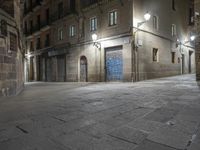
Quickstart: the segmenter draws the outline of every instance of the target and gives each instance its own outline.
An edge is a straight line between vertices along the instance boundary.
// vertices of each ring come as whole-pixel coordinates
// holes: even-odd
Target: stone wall
[[[20,39],[20,31],[19,22],[16,18],[9,14],[5,11],[1,9],[0,10],[0,23],[2,20],[6,22],[7,26],[7,34],[3,34],[2,30],[1,29],[0,36],[0,97],[3,96],[10,96],[15,95],[22,91],[22,90],[24,86],[24,79],[23,60],[23,56],[22,47]],[[20,16],[19,11],[18,9],[18,14],[16,14],[16,16]]]
[[[196,26],[196,32],[197,36],[196,43],[196,74],[197,80],[200,80],[200,36],[199,38],[200,30],[200,0],[195,0],[195,18],[196,24],[195,22]]]

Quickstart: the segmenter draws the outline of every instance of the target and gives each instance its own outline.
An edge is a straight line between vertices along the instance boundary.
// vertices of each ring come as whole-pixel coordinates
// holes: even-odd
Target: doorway
[[[88,72],[87,59],[85,56],[81,56],[80,61],[80,82],[87,82],[88,80],[87,76]]]
[[[119,46],[115,47],[107,48],[106,51],[106,80],[109,81],[113,82],[114,81],[122,81],[123,79],[123,61],[122,46]]]
[[[186,73],[185,72],[185,56],[186,55],[182,54],[182,74]]]
[[[192,57],[193,51],[189,51],[189,63],[188,70],[189,68],[189,73],[192,73]]]

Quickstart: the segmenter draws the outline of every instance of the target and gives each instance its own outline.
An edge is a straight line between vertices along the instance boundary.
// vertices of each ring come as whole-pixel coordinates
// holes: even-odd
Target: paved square
[[[200,148],[200,93],[200,84],[195,81],[194,75],[186,75],[182,76],[178,76],[145,81],[134,83],[28,83],[24,92],[15,97],[6,97],[0,99],[0,150],[94,150],[186,150],[199,150]]]

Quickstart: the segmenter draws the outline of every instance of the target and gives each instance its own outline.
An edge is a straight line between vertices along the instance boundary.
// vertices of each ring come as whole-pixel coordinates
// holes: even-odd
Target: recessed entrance
[[[87,73],[88,75],[87,70],[88,69],[87,62],[87,58],[85,56],[81,56],[80,61],[80,82],[87,82],[88,81],[87,78]]]
[[[189,64],[188,69],[189,67],[189,73],[192,73],[192,57],[193,51],[189,51]]]

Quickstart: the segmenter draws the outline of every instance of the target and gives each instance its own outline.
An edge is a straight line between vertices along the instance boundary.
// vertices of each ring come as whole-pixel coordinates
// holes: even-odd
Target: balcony
[[[24,16],[28,16],[27,15],[35,10],[37,10],[42,4],[43,0],[36,0],[36,1],[32,3],[29,7],[25,7],[24,10]]]
[[[37,25],[31,28],[30,30],[24,31],[25,36],[28,37],[32,36],[34,34],[35,35],[40,34],[41,31],[45,31],[49,29],[50,27],[50,22],[49,21],[45,21],[43,22],[39,25]]]
[[[115,0],[84,0],[86,1],[81,1],[81,7],[82,9],[86,9],[92,7],[96,7],[96,6],[104,4],[104,3],[108,3],[113,1]],[[121,0],[117,0],[121,3],[122,3]]]
[[[75,14],[76,12],[76,10],[69,10],[71,11],[59,12],[58,11],[53,13],[51,16],[51,21],[52,23],[63,18],[72,14]]]
[[[32,36],[33,32],[32,30],[26,30],[28,31],[24,31],[24,34],[26,38],[32,38],[33,34]]]
[[[40,30],[45,31],[49,29],[50,27],[50,21],[48,19],[47,21],[43,21],[40,26]]]
[[[33,4],[33,11],[35,11],[39,9],[39,8],[42,4],[43,0],[36,0]]]
[[[103,0],[87,0],[83,2],[82,1],[81,6],[83,8],[85,8],[98,3],[102,1]]]
[[[24,16],[25,16],[32,12],[33,10],[32,6],[29,7],[24,9]]]

